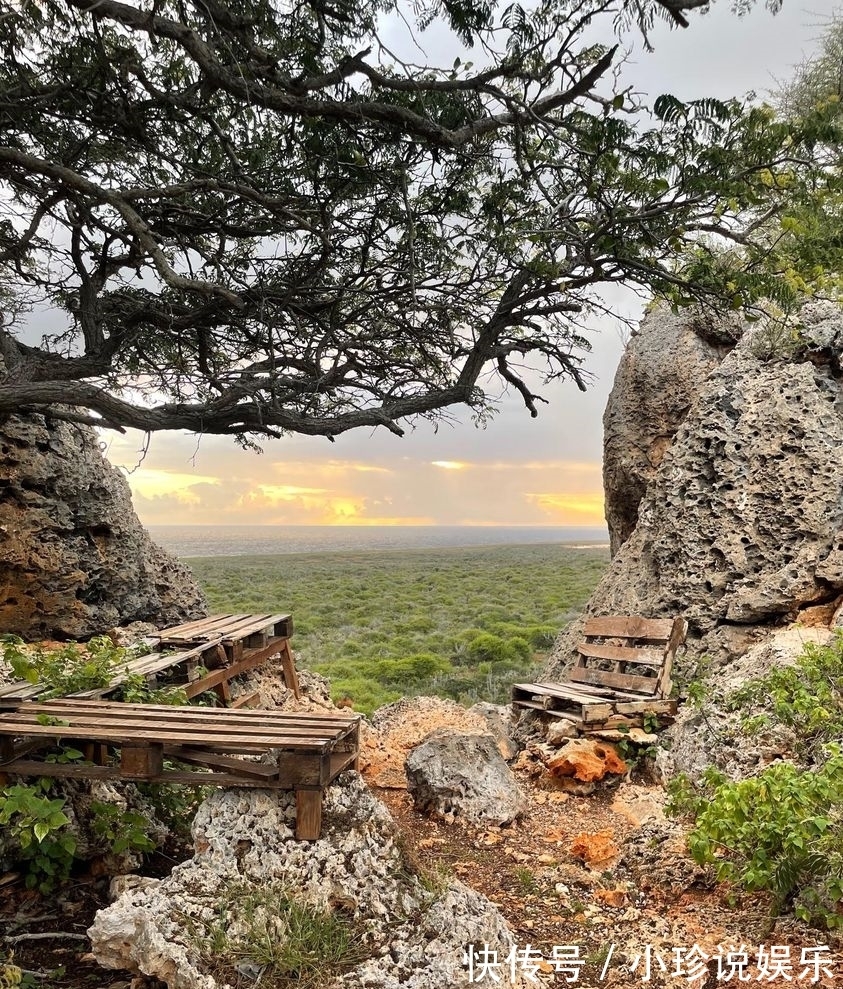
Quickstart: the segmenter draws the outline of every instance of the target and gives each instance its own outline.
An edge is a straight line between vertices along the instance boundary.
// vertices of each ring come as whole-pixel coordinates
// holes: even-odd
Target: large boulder
[[[417,808],[447,818],[459,817],[474,821],[483,820],[506,825],[526,811],[526,799],[509,767],[502,757],[495,738],[488,734],[466,735],[455,729],[439,729],[410,752],[406,761],[408,789]]]
[[[39,417],[11,417],[0,424],[0,628],[30,639],[82,639],[131,622],[148,621],[162,627],[205,615],[205,600],[187,567],[152,542],[133,511],[130,491],[124,475],[104,459],[95,432],[87,427]]]
[[[346,970],[322,984],[349,989],[435,989],[472,985],[463,961],[467,944],[487,945],[503,959],[515,946],[514,939],[496,906],[455,879],[438,885],[424,882],[406,865],[395,825],[384,806],[374,798],[356,774],[346,773],[326,792],[323,835],[313,843],[294,840],[295,803],[292,793],[254,790],[217,791],[202,805],[194,823],[195,856],[156,884],[127,889],[110,907],[98,913],[89,932],[94,955],[103,967],[125,969],[160,979],[171,989],[217,989],[223,985],[252,983],[286,973],[272,970],[293,938],[300,937],[273,908],[284,897],[343,919],[353,930],[353,955]]]
[[[679,320],[664,306],[649,312],[623,353],[604,414],[604,460],[603,475],[606,514],[613,556],[632,533],[638,520],[638,507],[680,425],[696,402],[701,388],[710,371],[723,360],[741,334],[742,328],[737,321],[714,325],[699,315],[685,315]]]
[[[689,651],[691,659],[706,653],[718,664],[735,659],[776,627],[797,619],[804,608],[826,603],[831,610],[843,592],[843,388],[834,354],[824,354],[816,342],[791,359],[762,360],[755,333],[745,334],[738,345],[710,373],[640,502],[636,529],[620,549],[586,607],[587,615],[626,614],[661,617],[683,614],[690,622]],[[554,677],[570,663],[581,634],[581,620],[571,624],[557,642],[546,672]],[[817,326],[834,339],[828,324],[843,325],[843,313],[826,309],[813,313],[809,327]]]

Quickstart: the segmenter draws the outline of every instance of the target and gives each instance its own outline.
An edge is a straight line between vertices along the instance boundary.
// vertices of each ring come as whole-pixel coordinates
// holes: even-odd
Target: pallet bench
[[[113,693],[132,675],[140,675],[152,686],[165,685],[179,687],[189,698],[213,689],[223,703],[234,708],[249,705],[257,699],[256,693],[232,699],[230,682],[234,677],[257,667],[276,654],[280,656],[285,683],[298,699],[300,695],[297,673],[289,642],[293,629],[292,616],[281,614],[228,614],[212,616],[166,629],[148,639],[155,651],[131,660],[103,687],[74,693],[70,696],[83,699],[105,697]],[[17,681],[0,686],[0,703],[37,699],[49,691],[47,685]]]
[[[345,769],[358,767],[360,716],[328,713],[291,714],[275,711],[254,711],[64,699],[44,703],[25,702],[0,710],[0,776],[11,775],[108,779],[295,790],[297,839],[314,840],[321,835],[322,792]],[[49,762],[50,750],[67,743],[86,754],[86,762]],[[272,762],[254,761],[272,751]]]
[[[571,720],[581,732],[610,728],[641,726],[647,713],[669,719],[676,715],[677,701],[670,698],[672,665],[677,649],[684,643],[688,624],[681,616],[674,619],[648,619],[630,616],[588,618],[583,627],[583,639],[577,647],[577,660],[563,682],[515,684],[512,689],[512,707],[537,710],[551,716]]]

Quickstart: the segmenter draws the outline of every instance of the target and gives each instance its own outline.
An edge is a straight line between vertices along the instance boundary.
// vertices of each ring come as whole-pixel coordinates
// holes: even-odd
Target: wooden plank
[[[582,642],[576,648],[577,652],[584,657],[610,661],[618,661],[656,668],[660,668],[664,665],[665,659],[664,652],[656,649],[609,645],[601,643]]]
[[[300,749],[306,751],[319,750],[330,742],[330,738],[315,738],[283,732],[262,735],[258,734],[210,731],[197,728],[190,731],[189,740],[192,745],[224,746],[227,751],[262,752],[269,748]],[[118,726],[103,728],[80,726],[24,726],[15,726],[12,734],[24,738],[35,736],[49,738],[100,741],[123,745],[129,745],[138,740],[137,730],[122,729]],[[179,744],[186,741],[184,730],[159,729],[147,729],[144,733],[144,741],[151,744],[158,743]]]
[[[677,708],[677,701],[672,699],[652,699],[647,701],[631,702],[627,701],[619,702],[615,705],[616,709],[619,714],[641,713],[647,713],[671,715],[675,715]]]
[[[295,662],[287,639],[284,644],[280,654],[284,679],[286,687],[293,691],[295,698],[299,699],[301,696],[300,687]]]
[[[339,712],[289,712],[272,710],[241,712],[234,714],[226,710],[205,708],[193,706],[179,706],[143,703],[130,705],[133,715],[154,715],[160,711],[174,716],[194,718],[217,718],[224,722],[264,718],[273,722],[278,721],[307,724],[334,724],[344,726],[359,724],[362,715]],[[32,702],[16,704],[14,710],[20,712],[30,712],[63,715],[77,711],[93,711],[122,717],[129,707],[126,703],[106,700],[81,700],[57,699],[40,703]]]
[[[279,767],[232,757],[209,753],[199,750],[175,746],[166,746],[165,753],[169,756],[182,762],[224,770],[228,772],[239,773],[267,780],[277,779],[279,775]]]
[[[276,624],[288,621],[292,616],[281,614],[259,615],[247,616],[250,620],[242,623],[233,630],[228,630],[223,637],[224,644],[230,644],[237,639],[243,639],[253,634],[257,634],[273,630]]]
[[[321,790],[312,790],[299,789],[295,790],[296,798],[296,838],[300,840],[315,840],[319,838],[321,833],[322,795]]]
[[[658,687],[658,679],[654,677],[647,677],[596,670],[585,667],[574,667],[569,674],[572,681],[622,689],[635,693],[640,693],[653,696]]]
[[[662,640],[667,641],[671,635],[674,623],[672,619],[650,619],[633,616],[602,616],[586,619],[583,628],[583,635],[588,636],[619,637],[628,638]]]
[[[74,711],[52,708],[47,716],[60,724],[41,724],[38,713],[24,710],[0,713],[0,732],[9,735],[20,729],[29,734],[51,735],[55,727],[117,729],[128,729],[142,733],[160,728],[188,733],[199,730],[259,734],[287,733],[329,740],[342,737],[357,723],[353,721],[319,721],[284,717],[270,712],[252,711],[235,711],[236,718],[221,718],[217,716],[225,708],[172,708],[173,716],[168,718],[166,711],[136,712],[139,704],[126,704],[123,711]],[[193,717],[181,714],[188,709]]]
[[[255,692],[250,694],[243,694],[232,700],[229,706],[230,709],[238,709],[244,707],[251,707],[260,702],[260,692]]]
[[[232,624],[249,618],[248,614],[220,614],[166,628],[158,633],[159,640],[172,639],[183,639],[190,640],[196,632],[200,637],[206,633],[213,634],[219,627],[227,627]]]
[[[158,775],[146,778],[143,782],[160,783],[180,783],[190,785],[208,785],[238,787],[253,787],[269,789],[292,789],[290,785],[274,780],[268,780],[236,774],[209,771],[169,770],[165,769]],[[46,763],[28,760],[19,760],[4,768],[6,772],[13,775],[40,776],[59,778],[118,780],[124,778],[118,766],[96,766],[72,764]]]

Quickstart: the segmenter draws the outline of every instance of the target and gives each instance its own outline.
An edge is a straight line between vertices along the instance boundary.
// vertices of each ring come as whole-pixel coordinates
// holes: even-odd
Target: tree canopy
[[[331,436],[362,424],[402,431],[400,420],[466,404],[483,414],[491,376],[519,392],[533,415],[537,400],[522,369],[529,364],[582,385],[583,326],[606,309],[600,290],[619,281],[680,305],[698,301],[736,309],[770,297],[784,306],[833,260],[804,252],[788,213],[838,180],[813,151],[836,142],[837,117],[822,107],[780,121],[768,107],[705,99],[686,104],[666,94],[646,109],[618,81],[619,48],[592,40],[632,24],[646,31],[658,12],[680,23],[699,0],[541,0],[536,6],[499,8],[489,0],[436,0],[411,7],[400,0],[142,0],[0,0],[0,414],[26,410],[117,428],[174,429],[258,437],[294,432]],[[416,36],[438,19],[476,60],[416,64],[387,44],[389,24],[403,22]]]

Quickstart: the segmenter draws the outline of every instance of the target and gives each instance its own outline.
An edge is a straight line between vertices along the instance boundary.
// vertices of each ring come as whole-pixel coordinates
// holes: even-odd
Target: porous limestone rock
[[[489,735],[465,735],[454,729],[439,729],[409,753],[406,762],[408,789],[417,808],[450,819],[457,816],[472,820],[483,820],[505,825],[521,815],[526,811],[526,799],[510,769],[502,757],[494,738]]]
[[[293,839],[295,808],[293,794],[256,790],[217,791],[201,807],[193,825],[195,856],[156,884],[125,891],[115,903],[98,913],[89,932],[94,956],[106,968],[126,969],[163,980],[170,989],[223,989],[225,970],[209,960],[209,930],[223,930],[230,944],[244,943],[257,914],[238,907],[246,894],[279,890],[324,910],[338,911],[355,926],[355,945],[367,957],[325,984],[333,989],[431,989],[471,985],[462,961],[467,943],[486,944],[503,959],[516,943],[499,912],[488,900],[455,880],[433,892],[409,869],[398,844],[396,828],[385,807],[373,797],[356,773],[345,773],[325,794],[322,837],[310,843]]]
[[[552,776],[565,777],[588,783],[599,781],[608,775],[625,775],[628,768],[615,746],[611,743],[587,738],[572,739],[560,751],[547,761],[547,767]]]
[[[730,661],[777,627],[797,618],[802,607],[836,600],[843,592],[843,383],[829,362],[760,360],[753,354],[752,335],[746,335],[708,377],[640,503],[638,525],[620,549],[587,605],[586,615],[623,614],[664,617],[682,614],[690,621],[689,659],[708,653],[716,665]],[[545,674],[554,679],[572,662],[583,619],[570,624],[556,644]]]
[[[676,722],[662,733],[656,761],[662,776],[668,778],[681,772],[697,779],[707,766],[713,765],[734,780],[757,774],[771,763],[783,758],[798,762],[798,741],[790,728],[775,722],[749,734],[742,727],[742,720],[760,713],[743,703],[739,709],[730,710],[729,698],[740,688],[762,676],[773,667],[793,665],[808,644],[826,645],[834,635],[829,629],[795,627],[778,630],[767,640],[753,647],[744,655],[702,681],[703,699],[700,707],[690,704],[680,707]]]
[[[516,758],[520,750],[520,746],[513,736],[512,709],[510,705],[498,705],[485,702],[478,702],[468,709],[470,714],[477,714],[485,720],[488,733],[492,735],[495,739],[502,757],[508,762]]]
[[[605,509],[612,556],[630,536],[638,520],[638,507],[680,425],[695,403],[702,385],[711,370],[721,362],[740,336],[741,326],[736,321],[714,324],[698,314],[685,314],[680,318],[673,316],[665,306],[649,312],[625,349],[616,373],[612,390],[603,416]]]
[[[83,639],[135,621],[149,621],[160,627],[205,615],[205,601],[188,568],[152,542],[134,513],[126,477],[103,458],[96,434],[91,428],[34,415],[30,417],[8,417],[0,427],[0,629],[31,639]]]

